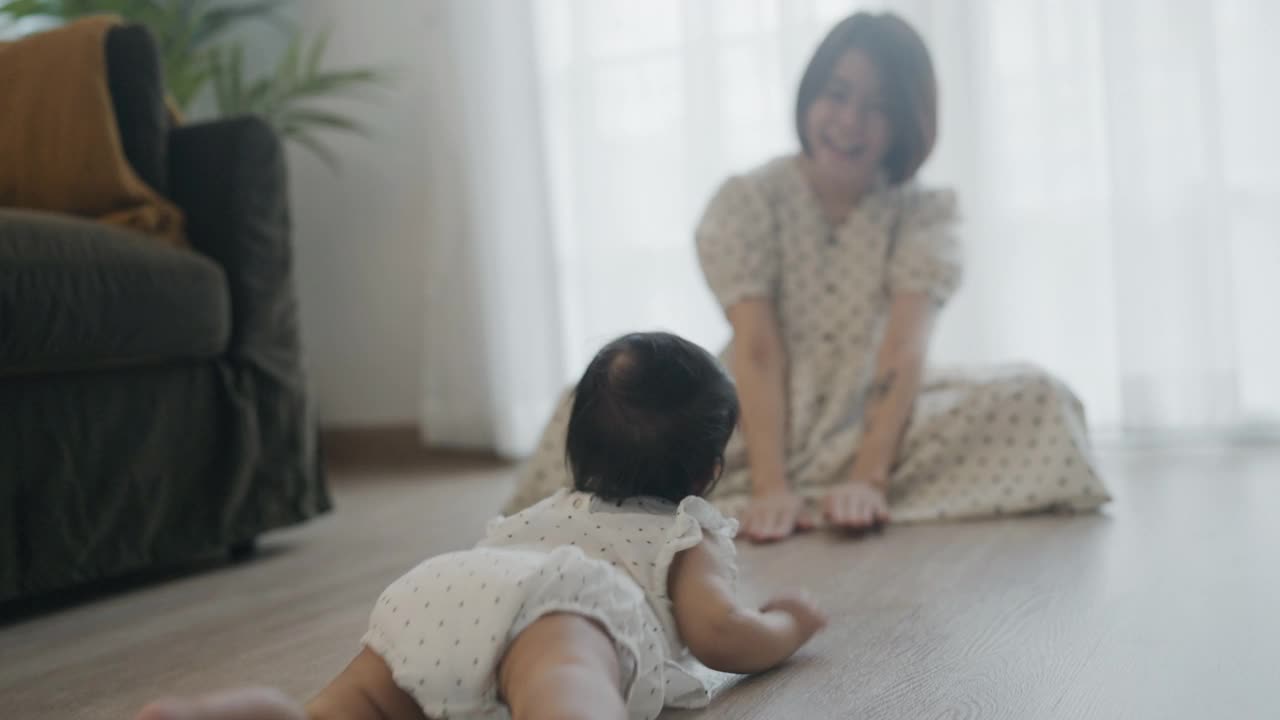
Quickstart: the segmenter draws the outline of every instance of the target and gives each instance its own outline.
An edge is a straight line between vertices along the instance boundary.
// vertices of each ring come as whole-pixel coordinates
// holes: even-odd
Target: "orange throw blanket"
[[[108,86],[104,45],[106,34],[120,20],[107,16],[87,18],[56,29],[10,42],[0,43],[0,169],[0,205],[79,215],[130,228],[185,247],[182,212],[139,178],[124,155]]]

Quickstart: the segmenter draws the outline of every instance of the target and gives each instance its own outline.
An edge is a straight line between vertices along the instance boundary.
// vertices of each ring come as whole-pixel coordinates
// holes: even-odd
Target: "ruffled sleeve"
[[[734,176],[723,183],[711,200],[697,228],[696,241],[699,260],[706,281],[721,306],[726,309],[743,300],[775,297],[779,273],[777,233],[772,211],[756,180],[748,177]]]
[[[939,305],[945,303],[959,286],[962,276],[962,258],[957,234],[958,216],[957,203],[954,192],[947,190],[929,190],[909,186],[904,191],[889,264],[887,283],[889,293],[916,292],[929,293]]]
[[[738,530],[738,520],[727,518],[708,502],[700,497],[687,497],[677,507],[675,521],[668,530],[654,567],[653,587],[666,588],[670,567],[677,553],[693,548],[706,539],[709,548],[729,571],[729,579],[735,583],[737,579],[736,549],[733,542]]]

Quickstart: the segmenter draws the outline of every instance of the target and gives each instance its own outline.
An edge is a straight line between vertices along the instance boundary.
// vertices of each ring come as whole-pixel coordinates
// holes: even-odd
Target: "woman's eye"
[[[849,97],[848,93],[842,90],[836,89],[829,89],[826,94],[831,101],[843,104],[848,101]]]

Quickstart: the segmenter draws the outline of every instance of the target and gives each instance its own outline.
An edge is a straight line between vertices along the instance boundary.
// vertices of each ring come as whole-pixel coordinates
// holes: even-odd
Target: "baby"
[[[629,334],[607,345],[593,359],[575,390],[565,450],[575,485],[514,516],[492,520],[485,538],[474,549],[430,558],[390,585],[376,603],[360,654],[306,707],[272,689],[244,688],[195,699],[164,699],[143,708],[138,720],[284,720],[370,718],[653,719],[667,706],[698,707],[710,698],[698,663],[726,673],[758,673],[786,660],[826,623],[823,614],[801,594],[780,594],[758,611],[740,606],[735,599],[735,525],[702,499],[715,483],[738,413],[735,388],[713,358],[698,346],[668,333]]]

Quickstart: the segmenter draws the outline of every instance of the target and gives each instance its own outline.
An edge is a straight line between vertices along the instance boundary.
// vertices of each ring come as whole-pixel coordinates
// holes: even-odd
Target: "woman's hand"
[[[864,530],[874,528],[888,522],[890,518],[885,493],[877,484],[866,480],[855,479],[834,487],[826,497],[824,503],[824,511],[827,519],[833,527],[849,530]]]
[[[812,521],[804,510],[802,499],[785,487],[759,492],[753,495],[740,520],[741,524],[739,534],[756,543],[772,542],[782,540],[790,536],[798,529],[808,529],[812,527]]]

